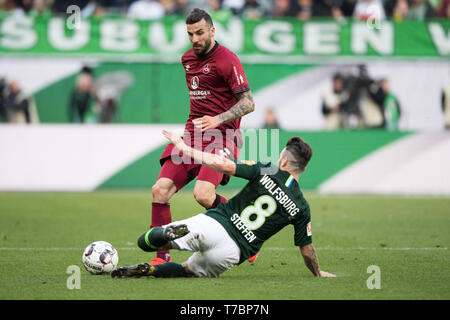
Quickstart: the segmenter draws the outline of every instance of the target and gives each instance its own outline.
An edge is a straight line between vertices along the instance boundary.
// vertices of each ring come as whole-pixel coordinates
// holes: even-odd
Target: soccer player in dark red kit
[[[192,48],[184,53],[181,60],[184,68],[190,99],[190,110],[189,117],[186,123],[183,139],[188,145],[206,152],[215,153],[237,159],[242,141],[240,130],[241,117],[254,110],[254,103],[250,88],[245,76],[244,69],[237,56],[214,40],[215,30],[211,17],[203,10],[197,8],[192,10],[186,18],[187,32]],[[172,144],[168,144],[160,159],[162,167],[158,178],[152,189],[152,212],[150,228],[166,225],[172,221],[169,201],[173,195],[191,181],[197,177],[193,192],[196,201],[206,209],[215,208],[222,202],[226,202],[225,198],[216,193],[216,189],[219,184],[225,185],[229,178],[222,173],[197,163],[192,159],[184,157]],[[170,261],[170,251],[157,251],[157,257],[152,260],[152,265]]]

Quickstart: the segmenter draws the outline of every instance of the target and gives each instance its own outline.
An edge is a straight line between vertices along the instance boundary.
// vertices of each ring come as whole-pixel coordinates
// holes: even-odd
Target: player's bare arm
[[[167,130],[163,130],[162,132],[165,137],[180,151],[185,155],[190,157],[208,167],[229,175],[234,175],[236,170],[236,164],[232,161],[219,155],[203,152],[199,150],[193,148],[185,144],[181,137],[177,134]]]
[[[320,270],[317,254],[313,244],[309,244],[300,247],[300,250],[304,260],[305,264],[308,268],[315,276],[320,277],[335,277],[336,275],[323,271]]]
[[[220,120],[221,124],[227,123],[242,117],[247,114],[253,112],[255,108],[255,104],[250,90],[238,94],[239,100],[231,109],[223,113],[218,115]]]
[[[193,122],[196,127],[201,129],[202,132],[210,129],[213,129],[221,125],[237,119],[242,117],[254,111],[255,105],[253,97],[250,90],[237,94],[239,101],[231,108],[225,112],[213,117],[209,116],[205,116],[194,120]]]

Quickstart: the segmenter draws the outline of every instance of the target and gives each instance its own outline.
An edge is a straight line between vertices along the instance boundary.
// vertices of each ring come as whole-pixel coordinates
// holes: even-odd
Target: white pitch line
[[[316,247],[316,250],[324,250],[337,251],[358,250],[362,251],[369,250],[381,250],[404,251],[409,251],[432,250],[448,250],[448,247],[383,247],[379,246],[381,247],[351,247],[347,248],[337,247]],[[274,250],[299,250],[296,248],[292,248],[272,247],[268,247],[263,249]]]
[[[359,250],[363,251],[368,250],[381,250],[402,251],[441,250],[448,250],[448,247],[352,247],[348,248],[336,247],[317,247],[316,250],[344,251],[350,250]],[[83,248],[65,247],[0,247],[0,251],[83,251]],[[288,248],[280,247],[267,247],[262,249],[271,250],[283,251],[290,250],[299,250],[295,247]],[[119,247],[121,248],[115,248],[119,251],[128,250],[140,250],[136,247]]]

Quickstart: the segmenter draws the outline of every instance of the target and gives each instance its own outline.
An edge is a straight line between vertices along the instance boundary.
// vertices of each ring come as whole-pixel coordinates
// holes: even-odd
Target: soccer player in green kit
[[[158,265],[151,265],[147,263],[121,267],[110,273],[113,278],[121,278],[146,276],[163,277],[216,277],[233,266],[238,265],[257,253],[264,242],[287,225],[293,225],[295,231],[294,242],[299,248],[306,266],[316,277],[335,277],[335,275],[321,270],[311,236],[310,208],[298,185],[299,176],[305,169],[312,155],[311,147],[299,137],[291,138],[281,152],[277,166],[267,163],[233,160],[214,154],[202,152],[185,144],[180,136],[169,131],[163,130],[164,136],[181,152],[206,166],[221,172],[248,180],[247,185],[235,196],[226,203],[222,203],[218,207],[184,220],[174,222],[167,225],[150,229],[138,238],[138,245],[142,250],[150,252],[158,250],[173,249],[193,251],[193,255],[185,262],[181,264],[169,262]]]

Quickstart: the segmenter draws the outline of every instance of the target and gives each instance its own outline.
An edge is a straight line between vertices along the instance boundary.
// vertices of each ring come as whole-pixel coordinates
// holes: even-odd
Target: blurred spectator
[[[446,129],[450,130],[450,83],[448,83],[444,88],[442,91],[441,101],[441,105],[444,116],[444,124]]]
[[[207,7],[205,8],[210,14],[214,22],[216,20],[221,21],[225,21],[231,17],[233,13],[232,13],[231,9],[227,8],[223,8],[222,5],[223,0],[206,0]]]
[[[395,21],[403,21],[403,20],[408,18],[409,16],[409,5],[407,1],[408,0],[397,0],[396,4],[393,10],[393,14],[392,14]]]
[[[33,7],[29,14],[30,16],[35,17],[43,17],[47,18],[51,16],[51,10],[49,9],[52,1],[44,0],[34,0],[33,5]]]
[[[352,17],[356,3],[357,0],[339,0],[341,1],[337,1],[337,5],[338,5],[342,12],[345,17]]]
[[[17,1],[13,0],[0,0],[0,9],[2,9],[10,14],[19,15],[24,15],[25,13],[23,9],[20,6]]]
[[[378,81],[370,80],[370,84],[368,86],[368,92],[369,96],[376,105],[379,111],[381,118],[376,124],[370,123],[369,127],[376,127],[385,128],[390,131],[398,129],[398,124],[401,114],[400,105],[396,96],[391,92],[389,83],[388,79],[384,78]]]
[[[174,9],[173,14],[178,15],[187,15],[189,11],[190,7],[189,6],[189,0],[175,0],[175,5]]]
[[[290,9],[286,15],[289,16],[293,16],[297,17],[300,21],[308,21],[312,17],[333,17],[337,20],[343,19],[343,12],[341,9],[342,1],[338,0],[314,0],[316,1],[308,0],[291,0]]]
[[[106,123],[117,122],[118,108],[118,104],[117,95],[115,91],[113,86],[102,86],[96,90],[96,96],[97,102],[94,108],[97,112],[100,123]]]
[[[339,6],[341,5],[341,1],[339,0],[316,0],[314,1],[313,2],[313,16],[318,17],[329,17],[333,16],[333,11],[340,12],[341,17],[342,16],[342,12]]]
[[[274,5],[270,16],[279,17],[287,16],[287,15],[290,10],[290,0],[274,0]]]
[[[7,86],[6,79],[4,78],[0,78],[0,123],[8,121],[6,109],[4,102],[6,87]]]
[[[245,2],[243,6],[239,9],[238,9],[236,13],[241,17],[247,19],[255,20],[256,19],[260,19],[268,14],[268,13],[267,9],[263,6],[260,0],[245,0]]]
[[[93,122],[93,113],[91,107],[92,97],[91,92],[92,94],[93,77],[91,68],[87,67],[84,67],[81,72],[76,81],[76,87],[72,91],[69,100],[68,111],[69,121],[73,123]]]
[[[342,74],[334,74],[333,79],[332,89],[324,94],[322,102],[322,113],[325,118],[325,126],[326,130],[335,130],[340,128],[344,126],[344,119],[346,111],[347,110],[346,105],[349,99],[349,92],[346,90],[344,90],[344,80]]]
[[[450,18],[450,0],[443,0],[439,8],[439,17],[446,18]]]
[[[431,6],[427,0],[412,0],[409,9],[409,13],[408,17],[411,19],[418,20],[423,20],[426,18],[435,17],[436,13],[432,6]]]
[[[280,127],[278,123],[277,118],[275,112],[273,108],[270,108],[266,110],[264,123],[263,128],[266,129],[279,129]]]
[[[383,0],[383,5],[385,13],[387,17],[392,17],[393,15],[394,9],[396,6],[398,2],[398,0]]]
[[[311,0],[294,0],[294,1],[291,6],[291,9],[288,15],[297,17],[300,21],[308,21],[313,15],[313,1]]]
[[[331,8],[331,15],[336,21],[345,22],[345,18],[342,9],[337,5],[333,5]]]
[[[106,73],[97,78],[93,84],[92,91],[95,98],[95,103],[93,107],[93,111],[97,116],[98,122],[103,123],[120,122],[119,115],[120,117],[119,110],[121,95],[134,83],[134,78],[132,74],[126,71],[117,71]]]
[[[356,20],[367,21],[370,17],[374,17],[377,19],[385,19],[386,15],[385,14],[384,8],[381,0],[358,0],[354,9],[353,16]]]
[[[22,10],[24,14],[28,14],[33,8],[33,0],[16,0],[16,2],[18,5]]]
[[[72,5],[75,5],[82,9],[89,3],[89,0],[55,0],[52,7],[53,12],[60,13],[64,13],[64,15],[67,11],[67,8]]]
[[[38,123],[39,120],[35,103],[33,97],[26,95],[21,89],[17,81],[13,80],[12,79],[6,88],[3,103],[3,107],[6,114],[6,118],[9,123]]]
[[[81,17],[84,18],[88,18],[92,16],[100,18],[104,16],[105,16],[106,12],[103,2],[103,1],[94,0],[90,0],[86,6],[81,10]]]
[[[344,75],[342,73],[343,85],[344,90],[348,96],[340,105],[341,113],[341,122],[343,128],[359,128],[363,127],[364,123],[371,125],[373,124],[373,108],[368,108],[367,87],[371,80],[367,72],[367,69],[365,65],[359,65],[355,68],[350,68],[349,73]],[[378,109],[374,111],[379,115]],[[377,120],[381,119],[380,115]]]
[[[139,0],[132,3],[129,8],[127,14],[128,18],[132,19],[145,20],[149,20],[161,18],[165,16],[165,10],[163,6],[156,0]]]
[[[164,15],[173,15],[175,11],[176,5],[175,0],[159,0],[160,4],[163,6],[164,10]]]
[[[245,0],[223,0],[222,5],[223,8],[229,9],[234,13],[236,13],[239,9],[243,7],[245,3]]]
[[[385,128],[390,131],[398,130],[398,126],[401,115],[401,110],[400,105],[398,99],[392,92],[390,88],[389,80],[385,78],[382,79],[380,84],[381,90],[384,94],[383,107],[385,122]]]

